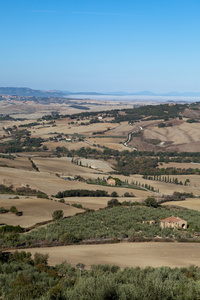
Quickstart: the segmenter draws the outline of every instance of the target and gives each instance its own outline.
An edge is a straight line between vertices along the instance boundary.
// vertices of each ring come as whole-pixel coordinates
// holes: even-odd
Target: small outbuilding
[[[172,216],[170,217],[169,217],[160,221],[160,224],[161,228],[176,228],[174,229],[179,228],[186,229],[187,227],[187,221],[180,218],[178,217]]]
[[[142,224],[143,222],[143,224],[146,223],[150,225],[152,225],[156,224],[155,220],[148,220],[150,221],[143,220]]]

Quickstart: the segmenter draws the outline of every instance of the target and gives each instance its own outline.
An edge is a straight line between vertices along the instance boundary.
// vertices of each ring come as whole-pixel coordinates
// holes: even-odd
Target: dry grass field
[[[96,169],[101,170],[107,172],[113,171],[113,169],[109,163],[104,161],[92,159],[79,158],[78,160],[79,164],[81,162],[83,167],[84,166],[92,167],[92,169]]]
[[[80,204],[85,208],[92,209],[96,210],[104,208],[107,206],[107,202],[113,198],[110,197],[67,197],[69,198],[65,198],[65,202],[71,205],[74,204]],[[132,202],[136,201],[139,202],[143,202],[145,198],[146,197],[133,197],[135,198],[129,197],[130,198],[124,197],[120,197],[122,198],[117,198],[120,203],[121,201],[121,203],[125,201],[130,202],[130,201]]]
[[[127,177],[121,175],[116,176],[122,180],[128,179],[128,182],[131,183],[132,179],[135,183],[137,180],[141,184],[147,184],[151,186],[153,186],[156,191],[159,190],[159,193],[155,193],[158,197],[165,194],[167,195],[171,195],[176,191],[183,193],[185,192],[188,193],[194,192],[194,195],[200,195],[200,176],[194,175],[170,175],[169,178],[173,179],[173,177],[178,179],[179,181],[183,181],[184,183],[187,178],[191,180],[190,181],[189,186],[179,185],[168,183],[150,180],[144,179],[143,180],[142,175],[131,175]],[[135,195],[135,190],[133,192]]]
[[[17,216],[12,213],[1,214],[0,220],[1,224],[7,224],[15,226],[18,225],[25,228],[29,227],[41,222],[45,221],[52,220],[52,213],[56,210],[63,210],[65,216],[63,217],[72,216],[79,212],[83,212],[83,209],[78,209],[72,206],[66,205],[59,202],[46,199],[42,199],[30,197],[25,197],[18,199],[13,199],[15,197],[13,195],[9,197],[12,199],[0,199],[0,207],[3,207],[9,210],[11,206],[15,206],[18,210],[23,212],[23,216]]]
[[[67,157],[55,158],[48,158],[34,157],[36,158],[32,158],[32,159],[37,166],[41,172],[48,172],[52,174],[56,174],[57,173],[63,176],[72,176],[79,175],[84,177],[85,178],[96,178],[99,176],[108,176],[108,172],[113,171],[112,166],[108,163],[104,161],[92,159],[78,158],[76,159],[81,162],[83,166],[77,165],[71,162],[72,159]],[[90,166],[94,167],[95,168],[90,168]],[[87,166],[88,163],[88,168]]]
[[[107,206],[107,202],[112,198],[110,197],[67,197],[69,198],[65,198],[65,203],[67,203],[71,205],[74,204],[80,204],[85,208],[92,209],[96,210],[104,208]],[[121,201],[122,199],[118,199]],[[125,198],[123,199],[124,200],[125,200]]]
[[[56,141],[49,141],[42,143],[47,146],[49,150],[54,150],[58,147],[65,147],[69,150],[77,150],[83,147],[85,147],[85,148],[89,146],[90,148],[95,149],[96,149],[96,147],[92,145],[88,145],[88,143],[84,141],[77,141],[73,142],[63,141],[54,142]]]
[[[26,102],[18,100],[18,101],[14,100],[10,101],[8,100],[4,100],[0,102],[0,109],[1,113],[6,115],[8,114],[15,118],[26,118],[30,120],[37,119],[45,115],[51,114],[52,111],[62,114],[73,114],[82,112],[86,111],[82,109],[77,109],[70,106],[78,101],[81,106],[86,100],[76,99],[78,100],[71,101],[71,103],[65,103],[63,100],[62,103],[55,103],[55,102],[43,104],[28,100]],[[113,101],[93,100],[87,99],[87,104],[86,106],[90,108],[91,111],[102,111],[116,109],[128,108],[132,108],[134,103],[133,101]]]
[[[185,169],[183,168],[187,169],[191,168],[192,169],[200,168],[200,163],[182,163],[171,162],[167,163],[163,163],[161,164],[160,162],[159,168],[172,168],[170,167],[176,168]]]
[[[44,254],[49,253],[49,264],[52,265],[58,264],[66,261],[74,266],[78,263],[84,263],[88,269],[92,264],[104,264],[117,265],[122,268],[129,267],[136,267],[138,266],[143,268],[148,266],[155,267],[159,267],[166,266],[174,268],[177,267],[183,267],[193,265],[200,266],[199,256],[200,248],[200,243],[120,243],[118,244],[90,245],[67,246],[42,248],[26,249],[26,251],[30,251],[33,255],[36,251]]]
[[[117,124],[111,123],[100,123],[92,124],[85,126],[80,126],[79,124],[69,125],[69,119],[62,119],[56,121],[56,127],[48,126],[49,127],[44,126],[44,127],[41,126],[38,128],[31,129],[31,135],[34,137],[39,137],[46,138],[52,136],[54,136],[50,134],[55,132],[58,133],[68,134],[70,135],[77,134],[92,135],[92,132],[101,131],[107,130],[108,127],[115,128]]]
[[[110,194],[115,191],[118,195],[117,199],[121,202],[125,201],[142,202],[149,196],[155,196],[158,200],[163,195],[171,195],[176,191],[183,193],[192,193],[199,198],[188,198],[184,201],[164,203],[164,205],[174,205],[200,211],[200,175],[171,175],[170,178],[176,178],[184,183],[186,179],[190,179],[187,186],[142,179],[142,175],[111,175],[129,183],[136,182],[153,186],[156,192],[111,186],[94,185],[74,180],[65,180],[68,176],[73,178],[78,175],[86,179],[94,179],[108,177],[113,170],[116,162],[113,156],[107,161],[74,157],[75,160],[81,161],[82,166],[74,164],[70,157],[55,157],[51,151],[59,147],[65,147],[71,150],[89,147],[93,149],[102,150],[106,147],[121,151],[125,150],[132,151],[132,149],[123,145],[127,138],[129,133],[136,133],[129,145],[140,150],[155,150],[200,151],[200,123],[188,124],[185,119],[181,120],[177,119],[172,120],[173,127],[158,128],[159,120],[137,122],[132,125],[127,122],[111,123],[112,117],[104,118],[102,123],[96,123],[82,126],[80,122],[89,122],[92,117],[82,120],[68,118],[55,120],[55,124],[47,124],[48,121],[32,127],[18,127],[18,129],[28,129],[31,133],[31,137],[36,138],[40,137],[44,139],[43,145],[47,146],[49,150],[41,152],[24,152],[16,154],[15,160],[0,158],[0,184],[11,185],[15,188],[28,186],[33,189],[39,190],[51,196],[60,191],[73,189],[102,190],[106,191]],[[200,266],[199,258],[200,244],[174,243],[122,243],[118,244],[90,245],[83,245],[48,248],[31,249],[26,251],[46,253],[50,254],[49,264],[60,263],[65,260],[74,265],[82,261],[88,269],[92,264],[116,264],[122,268],[139,266],[144,267],[148,266],[157,267],[163,266],[178,267],[188,266],[192,264]],[[62,209],[66,218],[84,210],[75,208],[72,204],[80,204],[85,208],[97,210],[105,208],[111,197],[73,197],[65,198],[65,204],[50,200],[31,197],[21,197],[14,199],[15,195],[4,196],[0,195],[0,207],[9,208],[13,205],[24,214],[20,217],[10,213],[1,215],[1,224],[19,225],[26,228],[40,222],[51,220],[53,211]],[[13,138],[11,134],[6,132],[2,127],[10,127],[34,122],[40,117],[53,111],[64,114],[80,113],[82,111],[71,107],[65,103],[61,104],[52,103],[48,105],[29,103],[23,108],[22,103],[14,102],[10,104],[0,103],[1,113],[7,112],[18,113],[12,117],[20,116],[29,119],[22,121],[6,121],[0,122],[0,136],[2,142],[8,141]],[[127,103],[90,101],[87,106],[93,111],[133,107],[133,103]],[[200,164],[178,163],[161,164],[160,168],[174,167],[179,168],[199,168]],[[131,193],[136,196],[132,198],[123,197],[125,192]],[[29,160],[29,156],[38,168],[39,172],[34,169]],[[76,141],[66,141],[67,137]],[[57,137],[56,141],[48,139]]]
[[[118,195],[123,196],[125,192],[133,193],[136,196],[145,198],[153,193],[149,191],[143,191],[124,188],[118,188],[114,186],[107,186],[93,185],[82,182],[72,181],[68,181],[61,178],[55,175],[57,169],[46,163],[46,170],[49,168],[49,171],[44,171],[38,172],[22,170],[10,168],[0,167],[0,184],[10,185],[14,185],[14,187],[19,187],[29,185],[30,188],[34,189],[39,190],[48,194],[49,196],[54,195],[58,192],[71,189],[81,189],[96,190],[98,189],[108,191],[109,194],[113,192],[113,191],[117,191]],[[74,169],[68,169],[65,165],[62,175],[66,176],[83,175],[87,178],[95,178],[99,176],[99,174],[95,174],[94,175],[95,171],[89,168],[81,167],[74,165]],[[79,173],[80,169],[86,172],[84,173]],[[40,161],[43,161],[45,169],[45,162],[40,158]],[[106,174],[101,173],[102,176],[106,176]],[[38,162],[38,167],[42,169]],[[77,167],[77,171],[75,173],[75,167]]]
[[[164,205],[173,206],[183,207],[184,208],[191,209],[195,210],[200,211],[200,198],[187,198],[183,201],[173,201],[165,202]]]
[[[165,147],[165,143],[167,143],[166,144],[170,142],[172,144],[167,148],[170,150],[186,151],[187,152],[199,151],[200,141],[199,131],[200,129],[200,123],[194,123],[192,124],[182,121],[179,122],[174,124],[174,126],[170,127],[158,128],[158,126],[157,125],[153,125],[149,126],[144,130],[143,134],[143,138],[148,140],[149,139],[155,139],[159,140],[164,143],[162,146]]]
[[[6,167],[20,169],[24,170],[33,171],[34,169],[32,167],[31,163],[28,159],[27,157],[17,157],[13,160],[4,158],[0,158],[0,167]]]
[[[109,136],[104,138],[103,136],[102,138],[96,137],[91,137],[89,140],[92,144],[99,145],[102,147],[108,147],[108,148],[120,151],[129,150],[131,151],[131,149],[124,146],[123,144],[125,141],[127,137],[125,134],[124,138],[115,138],[109,137]]]

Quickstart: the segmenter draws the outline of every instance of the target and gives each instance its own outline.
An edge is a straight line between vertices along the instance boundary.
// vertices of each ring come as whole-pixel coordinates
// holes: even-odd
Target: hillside
[[[56,90],[50,91],[46,90],[36,90],[28,88],[22,88],[24,87],[19,88],[15,87],[0,87],[0,95],[8,95],[25,96],[43,97],[61,97],[65,95],[65,94],[59,91],[54,91]]]
[[[157,242],[195,242],[193,251],[198,251],[200,225],[199,221],[200,185],[200,154],[199,150],[200,140],[200,103],[186,104],[173,104],[143,105],[135,107],[130,103],[118,105],[114,102],[107,103],[67,99],[63,103],[61,98],[24,97],[18,98],[13,97],[0,101],[2,108],[12,111],[11,115],[4,114],[0,118],[0,210],[1,214],[0,241],[2,247],[41,247],[56,247],[56,251],[51,248],[52,263],[61,246],[69,247],[73,243],[78,249],[86,251],[85,257],[90,256],[88,248],[82,245],[100,243],[103,250],[106,243],[121,243],[154,242],[153,256],[158,249]],[[173,215],[187,220],[188,227],[184,230],[169,228],[162,229],[159,224],[161,219]],[[186,262],[175,257],[172,264],[168,250],[166,262],[167,266],[187,266],[193,262],[189,256]],[[94,261],[95,251],[91,250],[92,256],[85,261],[89,267]],[[79,256],[70,253],[70,262],[78,263]],[[61,211],[60,220],[53,219],[54,211]],[[25,118],[19,118],[17,111],[22,112],[23,108]],[[124,267],[131,258],[129,255],[122,265]],[[152,220],[156,221],[154,225],[148,224]],[[145,266],[148,265],[148,256],[145,261]],[[45,104],[46,99],[52,103]],[[150,207],[146,204],[152,200]],[[124,246],[124,251],[130,246]],[[100,263],[106,262],[101,258]],[[89,111],[83,108],[90,107]]]

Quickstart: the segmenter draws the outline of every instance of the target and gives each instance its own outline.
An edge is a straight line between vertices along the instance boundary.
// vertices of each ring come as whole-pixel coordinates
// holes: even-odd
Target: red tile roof
[[[184,220],[178,217],[170,216],[172,217],[169,217],[165,219],[161,220],[161,222],[170,222],[174,223],[180,221],[180,220],[184,221]]]

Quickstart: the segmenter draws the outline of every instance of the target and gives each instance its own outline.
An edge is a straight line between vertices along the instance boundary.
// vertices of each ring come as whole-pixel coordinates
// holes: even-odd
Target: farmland
[[[199,261],[200,244],[184,243],[184,245],[180,243],[122,243],[118,244],[92,245],[68,246],[62,246],[54,248],[42,248],[28,249],[25,251],[29,251],[33,254],[36,252],[44,253],[49,253],[49,264],[54,265],[67,261],[75,267],[78,260],[86,265],[86,268],[90,268],[93,264],[100,264],[104,265],[106,264],[117,265],[122,268],[131,267],[139,267],[143,268],[148,267],[155,267],[153,268],[168,266],[172,268],[179,267],[187,267],[191,265],[200,266]],[[179,257],[177,257],[177,253],[179,253]]]
[[[90,110],[81,110],[71,102],[60,105],[54,103],[44,106],[35,102],[30,111],[29,104],[25,104],[23,117],[28,119],[22,119],[22,115],[13,115],[13,106],[4,106],[5,111],[11,114],[0,122],[0,186],[1,190],[0,207],[8,211],[13,205],[23,214],[19,216],[10,212],[1,214],[1,224],[15,226],[20,225],[23,230],[28,230],[34,226],[38,227],[33,231],[22,233],[14,240],[12,234],[7,232],[1,238],[3,247],[28,247],[60,245],[54,253],[54,247],[49,249],[51,263],[56,263],[55,258],[62,248],[69,252],[69,261],[74,265],[81,259],[80,254],[87,249],[84,262],[88,267],[95,263],[95,259],[101,250],[97,263],[117,264],[125,268],[130,262],[132,247],[141,247],[139,256],[131,266],[139,265],[143,267],[151,264],[156,267],[166,264],[171,267],[187,266],[191,263],[197,264],[195,256],[193,261],[183,260],[186,254],[182,253],[182,261],[168,252],[158,260],[159,247],[163,247],[162,239],[171,239],[172,243],[166,243],[167,247],[174,247],[171,253],[176,253],[180,244],[172,242],[181,240],[199,242],[199,237],[194,234],[200,230],[198,218],[200,189],[200,155],[198,151],[200,145],[198,103],[193,110],[193,105],[185,104],[171,105],[165,104],[134,107],[132,103],[125,103],[118,105],[110,102],[106,109],[104,104],[91,101]],[[189,226],[186,231],[168,229],[162,230],[159,225],[160,220],[173,215],[178,216],[188,221]],[[149,197],[155,199],[158,203],[162,202],[163,207],[154,208],[145,206],[145,200]],[[138,238],[144,242],[148,240],[149,256],[142,252],[142,244],[137,243]],[[63,211],[63,218],[57,221],[52,219],[54,211]],[[116,253],[104,260],[108,247],[116,248]],[[108,203],[114,200],[120,207],[107,208]],[[199,244],[186,244],[192,248],[197,254]],[[156,218],[156,227],[142,222],[149,221]],[[122,248],[127,249],[126,259],[122,260],[121,255]],[[175,193],[180,193],[180,199],[173,200]],[[108,183],[109,178],[116,182],[112,185]],[[59,254],[59,262],[66,257]],[[126,238],[135,243],[126,243]],[[13,100],[17,106],[23,104]],[[160,243],[149,243],[158,239]],[[142,257],[146,259],[142,265]],[[95,243],[104,243],[96,246]],[[47,248],[41,249],[44,253]],[[91,242],[90,246],[84,245]]]
[[[133,107],[133,103],[104,103],[88,101],[86,107],[83,101],[61,100],[45,103],[41,98],[36,101],[11,100],[9,104],[4,99],[0,104],[2,112],[11,114],[3,116],[0,122],[0,227],[0,269],[5,282],[0,281],[0,295],[6,295],[7,299],[32,299],[33,293],[36,299],[111,299],[132,299],[127,295],[135,295],[135,299],[150,299],[157,295],[158,299],[167,299],[182,295],[188,300],[191,294],[195,300],[199,294],[199,285],[200,207],[200,181],[199,122],[198,103],[193,111],[193,105],[185,104],[171,105],[165,104]],[[187,228],[161,228],[161,220],[173,216],[187,221]]]

